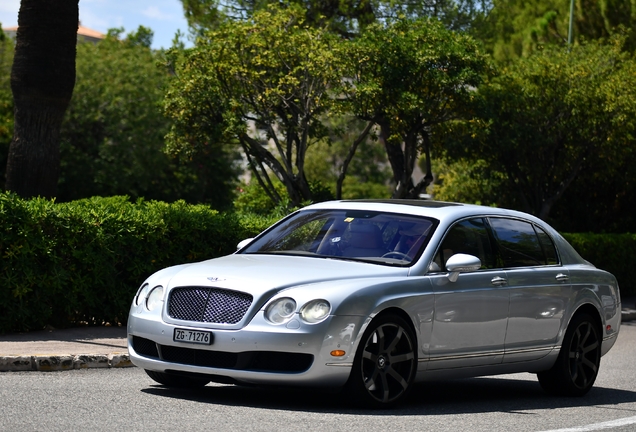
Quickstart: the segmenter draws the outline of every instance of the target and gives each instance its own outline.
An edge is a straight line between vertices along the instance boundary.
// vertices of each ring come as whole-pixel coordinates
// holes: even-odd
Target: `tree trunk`
[[[403,182],[404,164],[404,154],[399,143],[390,140],[391,133],[390,129],[390,125],[388,121],[384,119],[377,121],[380,128],[379,141],[384,145],[391,168],[392,169],[393,179],[396,184],[395,189],[391,198],[399,198],[405,186]]]
[[[433,181],[433,177],[431,165],[430,145],[430,133],[428,129],[424,129],[421,134],[422,140],[422,146],[423,152],[425,156],[426,167],[426,171],[424,177],[416,184],[413,187],[408,193],[407,198],[418,199],[420,198],[420,196]],[[415,165],[417,159],[413,162]]]
[[[352,144],[340,170],[336,185],[336,196],[335,198],[339,200],[342,199],[342,189],[348,167],[354,156],[356,151],[359,144],[363,142],[366,138],[374,125],[375,122],[369,121],[366,127]]]
[[[55,197],[58,183],[60,161],[59,150],[59,134],[62,121],[71,98],[75,81],[75,64],[78,22],[78,0],[22,0],[19,13],[15,53],[11,76],[11,86],[14,98],[14,134],[9,151],[6,173],[6,189],[26,198],[37,196],[49,198]]]
[[[395,140],[389,139],[391,135],[390,126],[388,121],[384,120],[379,122],[380,130],[379,139],[384,144],[393,174],[393,178],[396,183],[395,189],[392,195],[392,199],[401,199],[408,198],[415,187],[413,183],[412,174],[417,157],[416,132],[409,133],[401,143]]]

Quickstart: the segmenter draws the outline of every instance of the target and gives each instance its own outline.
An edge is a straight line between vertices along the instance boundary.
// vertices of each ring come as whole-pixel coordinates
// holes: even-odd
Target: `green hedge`
[[[585,233],[567,234],[562,234],[577,251],[582,257],[590,262],[598,268],[608,271],[616,276],[623,297],[632,297],[636,296],[636,267],[633,265],[636,258],[636,234],[605,234]]]
[[[263,217],[241,217],[230,214],[220,214],[206,206],[178,202],[171,204],[141,201],[130,203],[127,197],[95,198],[59,204],[44,199],[22,200],[12,194],[0,194],[0,328],[0,333],[40,329],[46,326],[65,327],[82,324],[125,323],[130,303],[138,287],[147,276],[164,267],[180,263],[193,262],[232,253],[239,240],[253,236],[273,221]]]
[[[203,260],[232,253],[240,240],[254,236],[276,221],[276,216],[221,214],[204,205],[189,205],[183,202],[168,203],[140,200],[133,203],[126,197],[95,198],[60,204],[44,199],[23,200],[12,194],[0,194],[0,333],[41,329],[48,325],[63,327],[85,324],[92,325],[125,323],[132,298],[143,280],[157,270],[172,265]],[[631,262],[636,255],[636,234],[563,234],[581,255],[598,267],[614,273],[619,281],[623,296],[636,295],[636,289]]]

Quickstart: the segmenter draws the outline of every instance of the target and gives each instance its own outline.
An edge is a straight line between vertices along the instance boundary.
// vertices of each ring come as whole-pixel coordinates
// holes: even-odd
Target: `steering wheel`
[[[404,260],[410,260],[411,258],[405,253],[400,252],[396,251],[390,251],[381,256],[383,257],[381,258],[394,258]]]

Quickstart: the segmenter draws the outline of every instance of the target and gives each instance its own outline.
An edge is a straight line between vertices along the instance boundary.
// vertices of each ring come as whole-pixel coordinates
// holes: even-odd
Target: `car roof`
[[[534,216],[518,211],[499,208],[468,204],[430,200],[402,199],[387,199],[383,200],[375,199],[362,199],[360,200],[352,200],[330,201],[314,204],[304,208],[307,209],[343,209],[377,211],[400,213],[432,217],[442,221],[477,215],[496,215],[522,218],[536,222],[542,225],[546,225]]]

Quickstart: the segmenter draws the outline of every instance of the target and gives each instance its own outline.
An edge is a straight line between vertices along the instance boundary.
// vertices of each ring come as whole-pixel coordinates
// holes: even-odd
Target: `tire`
[[[411,389],[415,377],[417,366],[417,354],[415,337],[410,327],[403,319],[396,315],[387,315],[376,318],[365,332],[363,336],[355,358],[351,374],[345,388],[345,394],[350,402],[362,407],[385,408],[392,406],[404,399]]]
[[[211,381],[204,379],[198,379],[180,375],[148,370],[145,371],[149,377],[158,383],[167,387],[178,388],[198,388],[206,385]]]
[[[576,314],[567,329],[559,355],[554,365],[550,370],[538,373],[538,379],[541,386],[547,393],[563,396],[575,396],[579,397],[585,395],[592,387],[598,374],[600,363],[602,338],[600,327],[597,322],[587,313]]]

